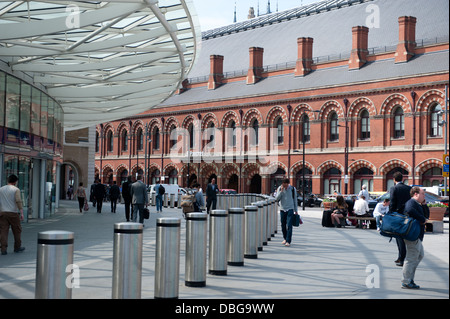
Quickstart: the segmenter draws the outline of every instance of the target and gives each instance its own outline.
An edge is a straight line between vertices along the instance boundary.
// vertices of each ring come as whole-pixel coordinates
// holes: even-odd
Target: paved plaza
[[[281,245],[282,238],[280,229],[258,255],[258,259],[245,259],[244,267],[228,266],[228,276],[207,275],[206,287],[198,288],[186,287],[184,283],[185,261],[185,222],[182,218],[179,293],[179,299],[362,299],[449,299],[449,237],[448,220],[444,225],[444,234],[426,233],[424,241],[425,257],[417,269],[415,281],[422,288],[418,290],[401,290],[401,268],[394,264],[397,254],[396,242],[380,236],[376,230],[351,228],[325,228],[321,226],[322,209],[318,208],[309,208],[305,211],[300,210],[304,223],[294,230],[292,246],[286,247]],[[0,299],[34,299],[37,244],[37,234],[42,231],[53,230],[66,230],[75,232],[74,263],[80,268],[80,288],[73,288],[72,299],[110,299],[112,283],[113,235],[114,224],[125,221],[124,206],[119,204],[115,215],[110,212],[109,203],[104,204],[102,214],[97,214],[95,208],[80,214],[77,208],[77,201],[62,201],[56,214],[47,219],[33,220],[23,226],[22,240],[26,250],[22,253],[13,253],[12,233],[9,235],[9,254],[0,257]],[[181,210],[176,208],[165,208],[162,214],[154,213],[155,209],[151,206],[151,218],[145,221],[143,251],[142,288],[142,298],[154,299],[155,250],[156,244],[155,224],[158,217],[182,217]]]

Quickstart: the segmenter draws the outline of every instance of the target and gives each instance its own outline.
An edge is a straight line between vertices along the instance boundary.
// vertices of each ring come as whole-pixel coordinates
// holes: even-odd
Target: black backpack
[[[161,185],[160,184],[159,191],[159,195],[163,195],[165,192],[165,188]]]

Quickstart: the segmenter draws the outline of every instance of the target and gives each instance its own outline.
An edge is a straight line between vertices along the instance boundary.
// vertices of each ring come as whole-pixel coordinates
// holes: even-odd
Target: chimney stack
[[[223,63],[224,57],[220,55],[211,55],[210,58],[210,73],[208,83],[208,90],[213,90],[220,86],[223,82],[222,82],[224,77],[223,72]]]
[[[364,26],[356,26],[352,28],[352,48],[351,55],[349,61],[349,69],[351,70],[355,69],[359,69],[367,62],[368,50],[368,35],[369,29]]]
[[[416,18],[411,16],[403,16],[398,18],[399,26],[399,41],[395,55],[395,63],[407,62],[415,55],[416,41]]]
[[[264,50],[263,48],[255,47],[251,47],[249,50],[249,60],[250,60],[248,73],[247,78],[247,84],[254,84],[258,82],[262,77],[263,69],[263,54]]]
[[[296,64],[295,72],[295,76],[304,76],[310,72],[313,61],[313,38],[306,37],[302,37],[297,39],[298,49],[298,58]]]

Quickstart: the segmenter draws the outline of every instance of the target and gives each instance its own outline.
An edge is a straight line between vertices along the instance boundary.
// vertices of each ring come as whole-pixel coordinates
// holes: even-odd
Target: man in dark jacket
[[[122,196],[124,200],[125,209],[126,221],[129,222],[130,220],[130,215],[131,203],[132,199],[130,191],[132,183],[132,179],[131,176],[127,176],[127,181],[122,184]]]
[[[419,221],[422,226],[420,231],[419,238],[414,241],[404,240],[406,247],[406,256],[403,267],[403,271],[402,288],[409,289],[418,289],[421,287],[414,283],[414,278],[417,267],[424,256],[424,251],[422,243],[424,235],[425,224],[427,219],[424,215],[422,204],[425,194],[425,190],[417,186],[413,186],[410,193],[412,198],[405,204],[405,212],[411,217]]]
[[[110,189],[111,210],[112,213],[116,213],[116,211],[117,201],[120,195],[120,189],[118,185],[117,186],[116,181],[113,181],[113,184]]]
[[[390,192],[390,199],[389,212],[397,212],[403,215],[404,211],[406,202],[411,199],[410,191],[411,187],[403,183],[403,176],[400,172],[394,173],[394,180],[395,186],[391,187]],[[404,261],[406,254],[406,249],[404,241],[400,238],[396,238],[399,253],[398,258],[395,262],[397,266],[403,266]]]
[[[215,178],[212,178],[211,183],[207,185],[206,194],[206,201],[207,211],[208,215],[211,209],[211,204],[214,211],[216,209],[217,199],[217,194],[219,190],[218,186],[215,183]]]
[[[97,181],[94,187],[93,194],[95,198],[97,205],[97,213],[101,213],[102,208],[103,200],[106,194],[106,190],[104,185],[98,181]]]

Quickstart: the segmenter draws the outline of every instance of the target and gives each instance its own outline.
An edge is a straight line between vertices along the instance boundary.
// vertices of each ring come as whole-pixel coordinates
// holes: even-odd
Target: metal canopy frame
[[[191,0],[121,0],[99,1],[0,1],[0,60],[6,62],[12,74],[25,73],[36,85],[40,85],[64,108],[64,130],[73,130],[138,114],[158,105],[169,97],[178,89],[193,65],[201,38],[199,23]]]

